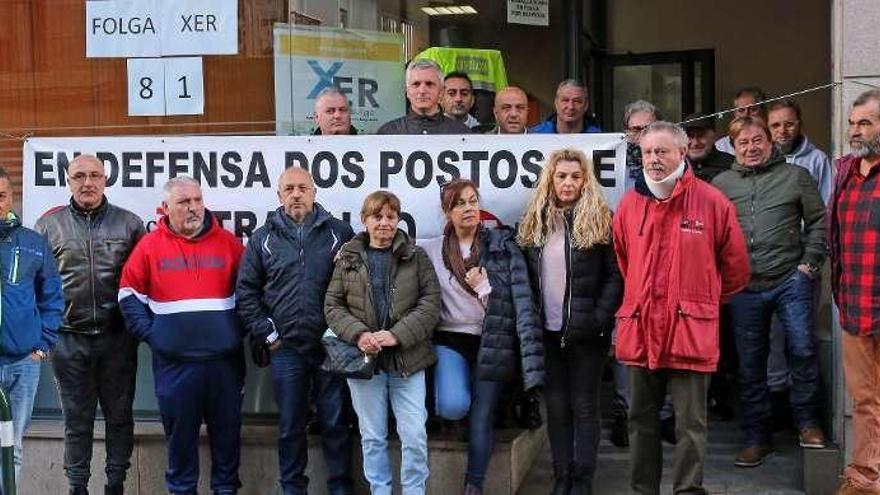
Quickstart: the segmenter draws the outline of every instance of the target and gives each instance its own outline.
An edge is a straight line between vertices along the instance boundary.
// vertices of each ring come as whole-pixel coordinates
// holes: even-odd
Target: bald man
[[[271,371],[279,415],[278,453],[281,489],[284,495],[306,493],[308,482],[305,472],[307,457],[306,421],[309,409],[309,391],[313,387],[318,422],[321,426],[328,492],[334,494],[352,494],[350,441],[344,411],[347,388],[345,379],[319,369],[324,355],[320,339],[327,327],[324,317],[324,296],[334,267],[333,261],[340,247],[355,235],[348,224],[334,217],[315,201],[316,189],[311,176],[305,169],[295,167],[284,170],[278,181],[278,196],[281,206],[267,218],[265,225],[256,230],[249,242],[241,264],[236,291],[239,312],[253,338],[271,351]]]
[[[105,421],[105,434],[107,486],[104,493],[121,495],[133,447],[133,417],[132,412],[137,366],[137,340],[125,330],[117,300],[122,267],[145,231],[142,220],[134,213],[109,203],[105,195],[106,178],[104,163],[92,155],[83,154],[69,163],[67,180],[71,195],[69,204],[52,209],[36,222],[35,229],[48,238],[62,280],[66,303],[64,315],[52,361],[64,418],[64,469],[73,495],[87,495],[93,444],[93,432],[97,406],[100,405]]]
[[[495,134],[522,134],[527,132],[528,112],[528,98],[525,92],[521,88],[514,86],[507,86],[496,94],[494,107],[493,111],[497,125],[488,133]]]

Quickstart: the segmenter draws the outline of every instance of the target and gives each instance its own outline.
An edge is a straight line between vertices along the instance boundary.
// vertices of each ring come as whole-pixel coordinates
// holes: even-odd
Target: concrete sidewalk
[[[710,422],[708,457],[705,472],[705,486],[710,494],[742,494],[793,495],[806,493],[801,489],[802,471],[802,454],[795,435],[789,432],[779,433],[774,437],[778,453],[769,458],[762,466],[746,469],[736,467],[733,463],[734,457],[739,448],[740,432],[735,422]],[[629,493],[629,449],[617,448],[609,442],[607,429],[603,429],[603,436],[601,441],[594,490],[595,495],[620,495]],[[552,463],[549,442],[546,442],[542,454],[527,476],[518,495],[548,495],[553,484]],[[664,495],[673,493],[669,479],[673,456],[673,446],[664,443],[664,483],[660,490]]]

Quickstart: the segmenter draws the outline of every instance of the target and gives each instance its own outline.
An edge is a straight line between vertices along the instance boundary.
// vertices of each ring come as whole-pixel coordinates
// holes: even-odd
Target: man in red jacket
[[[719,355],[719,306],[747,285],[749,278],[749,258],[733,204],[713,187],[697,179],[685,163],[689,140],[686,133],[677,125],[660,121],[647,126],[641,139],[643,173],[622,200],[614,218],[614,244],[624,282],[624,298],[617,315],[616,358],[630,367],[631,403],[630,417],[631,467],[631,487],[636,494],[659,494],[662,467],[662,454],[658,413],[668,389],[671,396],[676,419],[676,438],[673,484],[675,493],[704,493],[702,482],[707,430],[707,391],[710,375],[717,367]]]
[[[842,330],[843,363],[847,389],[853,400],[853,445],[851,462],[844,472],[845,480],[837,495],[880,494],[880,379],[880,306],[876,302],[880,294],[880,276],[877,271],[876,254],[880,246],[880,138],[880,90],[869,90],[856,99],[850,112],[848,134],[852,153],[838,160],[834,189],[830,206],[830,229],[833,295],[839,309]]]
[[[196,495],[199,475],[199,433],[201,424],[206,422],[211,455],[211,489],[215,495],[234,495],[241,485],[238,478],[242,395],[244,380],[243,327],[236,312],[234,289],[243,246],[233,235],[224,229],[205,207],[199,182],[188,176],[177,176],[164,186],[163,215],[156,230],[143,237],[124,265],[119,290],[119,305],[129,331],[152,349],[155,388],[166,439],[168,462],[165,478],[168,491],[173,495]]]

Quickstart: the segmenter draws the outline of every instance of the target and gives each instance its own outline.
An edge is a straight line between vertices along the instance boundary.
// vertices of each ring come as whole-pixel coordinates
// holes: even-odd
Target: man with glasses
[[[644,130],[652,123],[658,120],[658,112],[656,107],[650,102],[643,100],[636,100],[625,107],[624,114],[625,138],[627,143],[626,152],[626,164],[627,170],[625,186],[628,190],[634,185],[636,180],[642,173],[641,149],[639,145],[640,138]]]
[[[137,363],[137,341],[125,330],[117,299],[122,267],[137,242],[145,233],[143,222],[135,214],[109,203],[104,194],[106,179],[103,163],[92,155],[80,155],[68,166],[68,184],[72,195],[69,204],[52,209],[36,222],[35,229],[47,237],[63,282],[66,305],[58,342],[53,355],[53,366],[65,421],[65,445],[64,468],[69,481],[71,494],[86,495],[89,482],[96,408],[99,403],[106,423],[106,494],[121,494],[133,446],[133,422],[132,411]]]
[[[786,99],[771,104],[768,109],[768,125],[771,131],[774,146],[784,154],[787,162],[807,169],[817,186],[824,202],[828,204],[830,198],[832,182],[832,168],[828,155],[814,146],[812,142],[802,133],[802,115],[800,107],[795,101]]]

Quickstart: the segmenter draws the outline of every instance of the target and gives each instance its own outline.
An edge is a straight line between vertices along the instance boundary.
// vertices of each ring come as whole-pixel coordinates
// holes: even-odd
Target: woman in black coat
[[[548,415],[548,431],[553,459],[555,482],[552,493],[556,495],[576,495],[591,494],[600,434],[599,417],[599,390],[604,364],[608,354],[615,312],[622,299],[623,286],[611,240],[612,217],[591,163],[580,150],[564,149],[551,153],[522,220],[518,237],[520,245],[527,250],[528,265],[534,297],[544,329],[545,363],[546,374],[545,393]]]
[[[434,376],[436,415],[453,421],[469,416],[468,462],[463,494],[470,495],[481,493],[493,446],[494,416],[505,385],[521,370],[520,380],[527,392],[543,386],[544,370],[541,327],[535,313],[526,263],[511,228],[504,227],[493,229],[482,227],[480,219],[480,200],[476,185],[472,181],[457,179],[446,185],[441,194],[441,204],[447,223],[442,236],[420,242],[431,260],[440,282],[442,306],[439,323],[433,338],[438,359]]]

